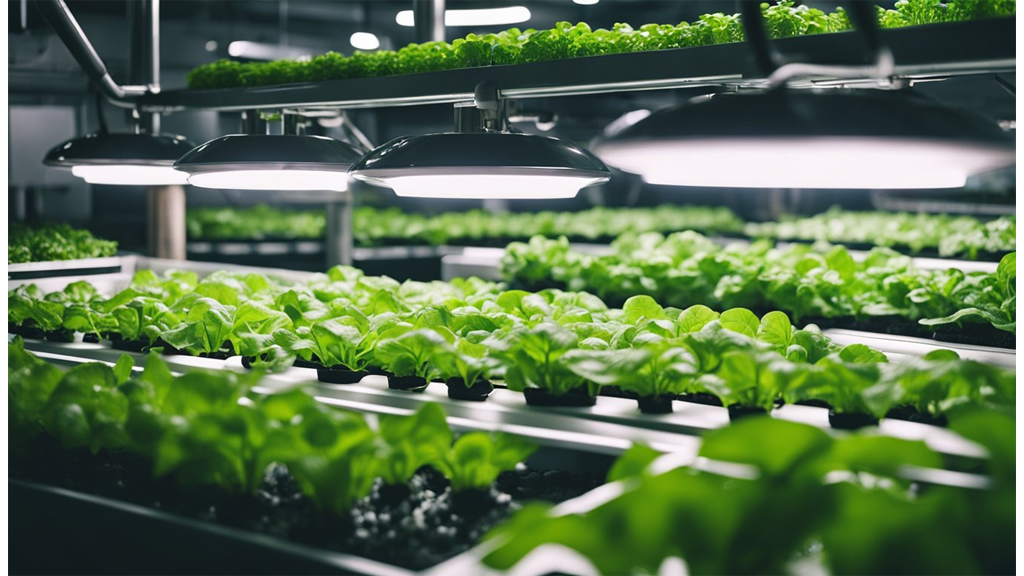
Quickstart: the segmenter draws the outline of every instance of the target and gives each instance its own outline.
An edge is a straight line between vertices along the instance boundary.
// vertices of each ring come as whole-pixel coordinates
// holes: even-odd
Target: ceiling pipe
[[[136,99],[145,94],[158,92],[159,88],[155,86],[132,85],[121,85],[114,81],[102,60],[63,0],[36,0],[36,5],[47,21],[90,79],[114,105],[134,109]]]

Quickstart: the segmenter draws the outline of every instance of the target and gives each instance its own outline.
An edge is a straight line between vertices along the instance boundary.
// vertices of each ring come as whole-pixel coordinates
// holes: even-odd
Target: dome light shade
[[[71,169],[73,174],[92,184],[127,185],[162,185],[185,184],[186,180],[172,169],[174,162],[195,145],[181,136],[168,134],[110,133],[100,132],[69,140],[51,149],[42,161],[45,165]]]
[[[619,132],[597,141],[593,148],[603,160],[652,184],[711,187],[857,189],[930,189],[963,187],[969,176],[1015,164],[1014,138],[984,119],[900,92],[836,90],[784,90],[728,94],[706,97],[654,113]]]
[[[360,157],[360,151],[347,143],[327,137],[306,135],[228,135],[207,142],[189,151],[174,165],[174,169],[186,174],[191,185],[209,188],[260,190],[322,190],[343,191],[347,189],[347,171],[352,162]]]
[[[413,197],[477,199],[546,199],[575,197],[580,189],[609,180],[611,174],[601,161],[584,149],[568,141],[542,136],[501,132],[468,132],[420,135],[397,138],[377,148],[352,165],[350,172],[353,178],[378,186],[392,188],[398,196]]]

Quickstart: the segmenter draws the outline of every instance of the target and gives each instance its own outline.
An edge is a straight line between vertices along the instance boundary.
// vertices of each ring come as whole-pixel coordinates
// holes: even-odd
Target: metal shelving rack
[[[452,103],[473,100],[474,88],[483,80],[498,84],[502,98],[515,99],[708,86],[749,87],[763,83],[765,79],[745,42],[625,54],[614,54],[516,65],[480,67],[414,74],[219,90],[171,90],[140,96],[136,102],[142,110],[152,112],[192,110],[240,111],[258,109],[338,109]],[[880,31],[882,37],[894,56],[896,77],[910,81],[933,80],[954,76],[1011,72],[1015,70],[1016,23],[1013,17],[967,22],[935,24]],[[862,39],[855,33],[847,32],[787,38],[773,42],[781,54],[808,63],[857,63],[863,56]],[[808,83],[829,85],[831,78],[818,78]]]

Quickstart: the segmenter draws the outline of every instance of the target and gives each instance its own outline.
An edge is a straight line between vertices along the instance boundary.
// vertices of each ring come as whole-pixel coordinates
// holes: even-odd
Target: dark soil
[[[285,466],[270,465],[256,494],[234,494],[212,487],[181,487],[172,480],[152,478],[151,464],[129,453],[102,452],[94,455],[85,450],[65,451],[50,438],[39,437],[26,456],[10,455],[10,477],[129,502],[187,517],[266,534],[297,543],[352,554],[412,569],[420,569],[435,565],[473,547],[482,535],[517,511],[528,500],[541,500],[555,503],[576,497],[603,483],[598,474],[529,469],[525,466],[503,473],[488,490],[452,493],[447,478],[428,466],[419,470],[407,486],[383,486],[378,480],[370,495],[359,501],[348,514],[338,517],[321,512],[303,495]]]

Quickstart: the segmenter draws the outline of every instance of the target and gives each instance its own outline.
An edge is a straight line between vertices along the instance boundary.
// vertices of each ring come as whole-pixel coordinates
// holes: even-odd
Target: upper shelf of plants
[[[548,30],[508,30],[498,34],[474,35],[448,42],[412,44],[397,51],[357,52],[347,57],[333,51],[304,62],[286,60],[245,63],[223,60],[196,68],[188,75],[189,88],[144,96],[141,102],[143,109],[166,111],[188,108],[231,110],[289,107],[352,107],[453,102],[471,99],[476,85],[483,81],[498,82],[504,97],[546,96],[721,84],[750,84],[765,79],[744,40],[739,14],[704,14],[693,23],[643,25],[637,29],[621,23],[609,30],[592,30],[587,24],[562,22]],[[878,8],[882,39],[892,51],[899,76],[916,77],[1011,70],[1015,68],[1015,2],[1003,0],[964,0],[941,3],[936,0],[900,0],[891,10]],[[842,9],[828,13],[783,1],[763,8],[768,30],[782,55],[813,63],[860,62],[864,57],[863,39],[850,31],[850,21]]]

